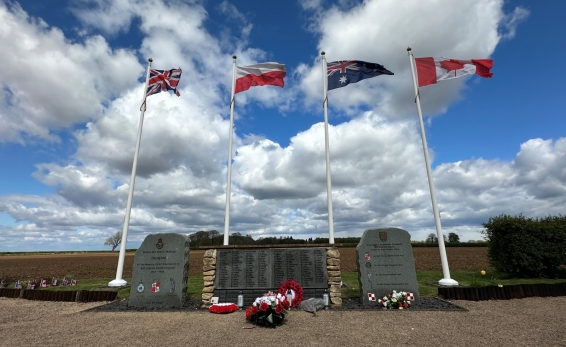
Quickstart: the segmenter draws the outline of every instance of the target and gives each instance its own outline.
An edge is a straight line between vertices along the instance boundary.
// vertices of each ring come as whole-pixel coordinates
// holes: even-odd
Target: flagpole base
[[[110,281],[108,284],[109,287],[121,287],[126,286],[128,285],[127,281],[126,281],[122,279],[117,279]]]
[[[458,284],[458,282],[452,279],[448,278],[448,279],[445,278],[438,281],[438,284],[442,286],[457,286]]]

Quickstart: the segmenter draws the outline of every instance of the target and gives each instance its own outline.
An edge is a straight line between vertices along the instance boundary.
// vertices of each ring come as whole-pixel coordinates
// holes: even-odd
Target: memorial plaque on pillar
[[[327,262],[326,257],[326,253],[325,249],[321,248],[317,248],[313,250],[314,274],[315,278],[315,282],[317,286],[323,283],[327,283],[328,279],[328,274],[326,266]]]
[[[302,269],[300,255],[300,249],[291,249],[287,250],[285,266],[286,270],[286,275],[287,279],[294,279],[298,282],[304,287],[304,285],[299,281],[303,281],[301,270]]]
[[[186,298],[189,261],[189,239],[184,235],[173,233],[163,233],[161,234],[148,235],[135,253],[130,294],[128,306],[150,308],[182,307]]]
[[[228,289],[276,289],[284,280],[292,279],[300,283],[303,288],[327,288],[328,276],[326,268],[326,252],[324,248],[297,249],[287,248],[275,248],[273,249],[234,249],[228,250],[218,249],[217,254],[217,263],[215,285],[215,289],[221,290]]]
[[[271,285],[272,281],[272,272],[270,267],[271,263],[269,259],[270,253],[266,250],[258,250],[254,252],[258,253],[257,254],[257,288],[267,288]]]
[[[398,292],[412,292],[415,300],[411,304],[420,304],[420,299],[414,261],[410,239],[410,235],[407,231],[396,228],[379,228],[366,230],[356,248],[356,256],[358,268],[358,277],[363,304],[369,306],[380,306],[378,300],[394,290]]]

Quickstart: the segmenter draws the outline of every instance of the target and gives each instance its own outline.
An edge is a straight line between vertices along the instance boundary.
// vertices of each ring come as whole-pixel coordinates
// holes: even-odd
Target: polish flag
[[[460,60],[444,58],[423,57],[425,58],[415,58],[418,78],[418,83],[419,87],[437,83],[438,81],[461,77],[467,75],[476,74],[486,78],[492,77],[493,73],[489,72],[493,65],[493,60],[489,59],[482,59]]]
[[[237,93],[248,90],[250,87],[255,86],[274,85],[275,86],[284,87],[284,78],[286,75],[286,70],[285,65],[273,62],[268,62],[242,67],[236,65],[236,70],[235,93]]]

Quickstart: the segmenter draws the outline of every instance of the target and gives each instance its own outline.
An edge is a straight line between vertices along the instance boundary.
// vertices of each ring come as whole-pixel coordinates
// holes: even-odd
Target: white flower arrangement
[[[414,296],[412,293],[404,292],[398,292],[395,290],[393,290],[392,293],[388,294],[381,299],[378,300],[379,304],[383,305],[383,309],[402,309],[409,308],[412,300],[414,300]]]

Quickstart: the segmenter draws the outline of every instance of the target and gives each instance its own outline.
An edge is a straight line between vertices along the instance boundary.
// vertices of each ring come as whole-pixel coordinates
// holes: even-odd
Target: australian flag
[[[346,86],[351,83],[356,83],[364,79],[378,76],[383,74],[390,75],[394,75],[394,73],[386,69],[380,64],[354,60],[352,61],[339,61],[327,63],[328,86],[327,90],[330,90]]]
[[[146,97],[155,94],[156,94],[162,91],[169,90],[173,91],[178,97],[181,94],[177,91],[177,87],[180,81],[182,71],[179,67],[178,69],[164,70],[159,70],[151,69],[146,93]]]

